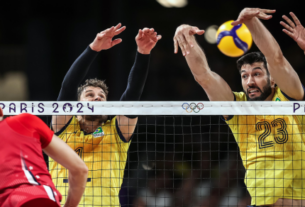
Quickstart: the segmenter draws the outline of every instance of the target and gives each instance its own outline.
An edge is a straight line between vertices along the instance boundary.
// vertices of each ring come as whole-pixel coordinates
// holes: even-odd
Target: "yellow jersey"
[[[246,170],[245,183],[252,199],[251,205],[265,205],[274,204],[279,198],[294,199],[305,199],[305,139],[304,132],[305,116],[285,115],[239,115],[227,118],[226,122],[230,128],[240,149],[240,153],[244,166]],[[277,86],[272,101],[289,101],[289,97],[283,93]],[[246,93],[242,92],[233,92],[237,101],[247,101]]]
[[[91,134],[86,134],[81,130],[80,125],[76,117],[74,115],[68,124],[63,128],[58,136],[80,155],[86,164],[89,170],[86,188],[80,203],[79,206],[120,206],[119,197],[119,193],[123,179],[127,157],[127,153],[131,142],[126,142],[125,140],[117,128],[116,117],[102,125]],[[54,184],[63,197],[62,204],[64,204],[68,193],[68,170],[50,158],[49,165],[50,172]]]

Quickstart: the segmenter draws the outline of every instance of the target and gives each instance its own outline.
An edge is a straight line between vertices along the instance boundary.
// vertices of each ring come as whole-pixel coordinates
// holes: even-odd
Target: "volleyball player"
[[[0,106],[0,151],[1,155],[0,160],[0,207],[31,207],[35,206],[52,207],[60,207],[61,194],[55,188],[43,157],[42,150],[51,157],[69,170],[69,191],[66,206],[77,207],[85,188],[88,169],[85,164],[72,149],[54,134],[41,119],[31,114],[21,114],[13,117],[9,117],[2,121],[3,117],[3,112]]]
[[[87,165],[89,170],[87,185],[81,204],[89,206],[120,206],[119,197],[119,193],[123,179],[127,156],[127,152],[129,147],[131,138],[137,123],[137,116],[128,116],[120,115],[115,117],[111,120],[107,120],[107,116],[99,114],[92,116],[53,116],[52,121],[52,126],[57,135],[67,143],[71,148],[77,152]],[[97,34],[95,39],[77,59],[73,64],[67,73],[63,81],[61,90],[57,100],[60,101],[107,101],[108,89],[104,81],[93,79],[86,80],[84,84],[79,86],[90,67],[90,65],[101,50],[106,50],[120,43],[122,39],[111,39],[126,29],[119,24]],[[130,72],[127,87],[120,100],[123,101],[136,101],[140,100],[148,72],[150,53],[157,43],[162,38],[152,29],[145,28],[140,30],[135,39],[138,47],[135,62]],[[68,182],[66,169],[55,162],[50,161],[50,168],[53,181],[58,189],[63,195],[63,202],[67,193]]]
[[[232,132],[239,146],[241,156],[246,172],[245,183],[252,198],[251,205],[256,206],[268,206],[272,205],[289,206],[305,206],[304,200],[305,198],[304,188],[305,184],[305,161],[304,144],[303,129],[302,125],[305,124],[302,116],[229,116],[225,115],[224,117]],[[202,86],[211,101],[280,101],[303,100],[304,96],[304,88],[296,72],[283,55],[279,45],[270,33],[258,19],[270,19],[275,10],[270,10],[251,8],[245,8],[240,14],[237,20],[231,24],[236,25],[244,22],[251,32],[255,43],[262,53],[258,52],[249,53],[240,58],[236,63],[240,73],[243,92],[233,92],[224,79],[210,69],[205,55],[203,51],[197,43],[194,34],[202,35],[204,31],[188,25],[182,25],[177,28],[174,38],[175,53],[178,53],[178,44],[183,53],[196,81]]]

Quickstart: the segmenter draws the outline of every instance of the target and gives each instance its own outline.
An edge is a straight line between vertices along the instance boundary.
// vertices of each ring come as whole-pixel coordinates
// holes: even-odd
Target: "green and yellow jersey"
[[[117,125],[115,117],[99,127],[94,133],[86,134],[81,130],[80,125],[75,115],[66,126],[57,135],[79,154],[86,164],[89,170],[86,188],[80,203],[79,206],[120,206],[119,197],[119,192],[122,184],[127,157],[127,153],[131,142],[126,142]],[[63,197],[62,203],[65,203],[66,197],[68,194],[68,171],[62,166],[50,158],[49,167],[53,182]]]
[[[245,183],[252,198],[251,205],[267,205],[275,203],[279,198],[296,199],[305,199],[305,138],[304,134],[305,120],[305,116],[285,115],[239,115],[229,117],[226,121],[232,132],[239,147],[242,160],[246,170]],[[289,101],[290,98],[286,95],[276,86],[274,96],[272,101]],[[237,101],[247,101],[246,93],[242,92],[233,92]]]

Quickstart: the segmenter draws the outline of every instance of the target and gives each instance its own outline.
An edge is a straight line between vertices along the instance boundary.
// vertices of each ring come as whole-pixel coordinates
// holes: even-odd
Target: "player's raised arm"
[[[178,44],[187,62],[195,79],[202,87],[208,95],[209,100],[214,101],[234,101],[234,96],[231,89],[224,79],[210,69],[205,54],[196,41],[195,34],[200,35],[204,34],[204,30],[200,30],[196,27],[188,25],[182,25],[177,28],[174,38],[174,52],[177,53],[178,51]]]
[[[287,23],[286,23],[282,21],[280,23],[285,29],[282,30],[295,41],[296,41],[299,46],[304,52],[305,54],[305,28],[304,28],[299,20],[293,12],[290,12],[291,18],[292,16],[293,21],[290,19],[285,15],[281,16],[286,20]]]
[[[157,42],[161,39],[161,35],[157,35],[154,29],[145,28],[142,30],[140,29],[135,39],[138,47],[136,56],[134,64],[129,74],[127,87],[120,99],[122,101],[139,101],[147,78],[149,65],[149,60],[151,51],[155,46]],[[118,125],[126,141],[129,141],[134,131],[137,121],[137,116],[130,116],[132,115],[125,116],[121,115],[117,117]]]
[[[88,169],[85,163],[81,159],[68,145],[55,135],[54,134],[52,140],[47,147],[42,150],[53,159],[69,170],[69,189],[67,199],[64,207],[76,207],[79,203],[81,199],[84,192],[87,180]]]
[[[271,34],[261,22],[259,19],[267,20],[273,17],[271,14],[275,12],[275,10],[271,10],[255,8],[244,8],[241,12],[238,18],[232,25],[236,25],[241,23],[245,23],[249,29],[257,46],[260,50],[265,56],[268,64],[269,71],[275,82],[281,89],[288,96],[297,100],[302,100],[304,96],[304,91],[300,80],[298,75],[284,56],[277,42]]]
[[[109,49],[123,41],[120,39],[112,39],[117,35],[118,35],[126,29],[126,27],[121,27],[120,22],[115,28],[114,26],[101,32],[97,34],[95,39],[75,61],[72,65],[67,73],[64,78],[62,85],[57,101],[76,101],[77,93],[76,89],[80,84],[83,80],[89,70],[90,66],[100,51]],[[70,120],[72,116],[52,116],[52,127],[55,132],[58,132]]]

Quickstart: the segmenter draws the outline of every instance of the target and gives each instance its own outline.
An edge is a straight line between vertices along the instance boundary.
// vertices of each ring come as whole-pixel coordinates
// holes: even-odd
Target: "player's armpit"
[[[64,116],[52,116],[52,130],[56,133],[62,129],[62,128],[66,126],[66,125],[70,120],[73,117],[70,115],[66,115]]]
[[[118,126],[123,136],[128,143],[130,139],[133,134],[137,124],[138,118],[129,118],[125,116],[121,115],[119,115],[118,117],[117,115],[117,120]]]

